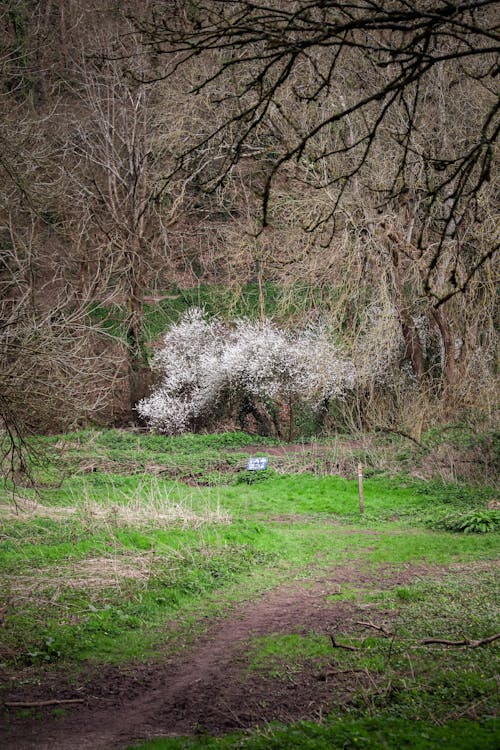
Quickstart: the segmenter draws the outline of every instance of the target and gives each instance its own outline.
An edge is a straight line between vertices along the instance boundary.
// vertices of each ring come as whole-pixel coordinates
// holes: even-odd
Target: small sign
[[[269,460],[268,457],[253,457],[248,459],[247,470],[252,471],[259,470],[263,470],[267,469]]]

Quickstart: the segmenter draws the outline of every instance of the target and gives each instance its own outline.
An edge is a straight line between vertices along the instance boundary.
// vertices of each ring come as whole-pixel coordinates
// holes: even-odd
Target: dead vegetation
[[[404,100],[392,103],[363,164],[363,178],[356,172],[361,142],[379,106],[372,102],[368,120],[353,112],[330,130],[322,126],[339,106],[360,95],[359,80],[369,87],[388,85],[388,72],[343,46],[333,81],[321,77],[332,61],[322,54],[292,68],[266,111],[246,136],[236,127],[241,113],[232,110],[234,80],[221,74],[217,54],[194,56],[165,80],[147,87],[139,82],[160,72],[165,50],[146,51],[130,27],[130,10],[142,31],[151,30],[147,9],[92,2],[77,10],[70,0],[45,3],[36,0],[29,9],[21,4],[1,10],[5,62],[0,80],[5,104],[1,124],[3,189],[0,204],[0,384],[0,415],[14,450],[28,430],[56,429],[95,421],[118,424],[135,420],[134,404],[150,385],[145,305],[182,296],[182,287],[197,288],[200,303],[207,284],[222,290],[216,310],[231,319],[248,284],[255,292],[249,313],[262,318],[271,313],[283,324],[324,320],[356,364],[358,384],[351,397],[327,406],[321,430],[399,429],[419,441],[427,427],[463,419],[480,429],[494,423],[496,404],[495,262],[497,183],[493,162],[486,174],[466,173],[480,192],[477,202],[464,194],[465,184],[444,178],[453,170],[455,146],[475,141],[489,111],[492,94],[481,73],[489,58],[477,53],[467,70],[451,58],[423,78],[419,94],[426,105],[411,117]],[[265,231],[256,219],[269,172],[275,177]],[[285,158],[299,132],[310,133],[319,128],[295,164]],[[407,137],[412,158],[398,174],[398,154]],[[441,193],[427,204],[423,197],[437,178],[444,180]],[[478,13],[478,34],[488,28],[490,8]],[[11,450],[12,476],[23,467],[23,455]],[[242,65],[252,91],[258,64]],[[230,154],[236,156],[223,184],[216,181]],[[470,158],[491,158],[482,140]],[[352,180],[338,184],[339,174],[353,171]],[[199,83],[214,74],[214,89]],[[455,193],[462,208],[458,211],[450,195]],[[233,132],[223,127],[235,117]],[[343,201],[333,213],[339,190]],[[243,153],[234,148],[241,136]],[[304,92],[312,90],[314,107]],[[120,311],[116,325],[112,305]],[[198,87],[197,98],[186,92]]]
[[[4,577],[4,585],[9,589],[9,599],[12,604],[28,601],[35,596],[40,603],[48,598],[54,602],[58,600],[63,591],[74,589],[89,589],[97,592],[109,588],[120,589],[126,579],[146,584],[151,576],[155,553],[129,554],[121,552],[97,558],[90,558],[67,565],[54,566],[40,569],[27,576]]]

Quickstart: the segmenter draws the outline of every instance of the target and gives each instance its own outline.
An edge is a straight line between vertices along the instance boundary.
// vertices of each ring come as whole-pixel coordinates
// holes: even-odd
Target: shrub
[[[287,404],[291,425],[294,403],[306,403],[311,409],[318,409],[331,399],[339,397],[354,384],[355,372],[351,362],[341,357],[337,347],[323,329],[310,327],[299,331],[283,331],[270,321],[254,322],[243,319],[236,320],[231,327],[214,317],[207,318],[201,310],[192,307],[165,335],[162,348],[153,363],[160,376],[159,385],[150,396],[139,403],[137,409],[152,429],[171,434],[183,432],[216,417],[221,418],[242,409],[255,410],[255,405]]]
[[[474,510],[465,513],[450,515],[431,523],[432,527],[437,529],[465,533],[485,533],[494,532],[500,529],[500,512],[496,510]]]

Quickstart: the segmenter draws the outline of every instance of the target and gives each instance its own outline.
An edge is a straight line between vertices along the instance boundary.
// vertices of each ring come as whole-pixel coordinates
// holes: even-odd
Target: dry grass
[[[40,502],[35,498],[28,498],[16,496],[13,502],[0,503],[0,519],[11,520],[26,520],[35,517],[40,517],[49,518],[57,520],[66,518],[74,515],[76,512],[76,507],[56,506],[47,506]]]
[[[77,510],[76,514],[85,526],[98,527],[108,526],[137,527],[155,527],[198,528],[207,524],[224,523],[230,523],[231,519],[230,515],[218,506],[213,510],[207,506],[200,510],[195,510],[184,503],[162,503],[113,504],[106,507],[97,502],[87,499]]]
[[[141,554],[114,554],[81,560],[70,564],[56,565],[34,571],[28,575],[18,576],[9,576],[5,581],[8,585],[10,600],[17,602],[31,600],[35,595],[38,600],[50,597],[51,602],[57,601],[61,592],[70,589],[84,589],[97,590],[105,588],[121,588],[123,583],[127,580],[147,583],[152,574],[152,570],[155,560],[155,555],[153,551]]]
[[[380,470],[391,472],[394,463],[389,450],[384,446],[378,446],[373,436],[358,435],[354,438],[333,437],[326,442],[316,442],[290,445],[267,449],[267,453],[271,456],[271,466],[278,474],[300,474],[306,472],[321,476],[335,475],[350,479],[357,478],[358,465],[360,461],[364,466],[375,467]]]
[[[17,496],[14,501],[0,504],[0,519],[19,520],[35,517],[43,517],[55,520],[62,520],[72,517],[80,521],[86,529],[110,528],[131,526],[138,527],[151,526],[155,527],[198,528],[206,524],[230,523],[231,517],[227,511],[222,510],[219,504],[212,508],[206,502],[202,505],[196,502],[194,496],[185,497],[181,500],[175,499],[174,489],[162,487],[158,480],[154,479],[132,491],[119,489],[111,485],[105,497],[98,500],[94,499],[91,487],[85,487],[74,500],[74,504],[67,506],[48,506],[36,499]]]
[[[156,479],[138,487],[134,492],[121,490],[111,486],[106,496],[97,500],[93,496],[91,487],[86,487],[72,505],[56,506],[45,505],[35,498],[16,496],[15,503],[6,499],[0,506],[0,528],[3,521],[34,521],[38,518],[50,519],[62,525],[70,521],[90,535],[105,533],[110,539],[110,553],[74,561],[61,561],[48,567],[31,570],[22,576],[17,573],[4,576],[0,587],[9,602],[27,602],[35,600],[47,604],[57,602],[62,594],[69,589],[84,589],[96,591],[108,588],[121,589],[130,581],[145,586],[159,568],[174,569],[179,561],[185,557],[186,552],[170,549],[160,555],[154,550],[129,552],[118,542],[117,531],[123,529],[157,528],[198,529],[206,525],[231,523],[231,516],[217,505],[213,509],[207,504],[197,503],[192,495],[181,500],[176,499],[171,488],[165,488]]]

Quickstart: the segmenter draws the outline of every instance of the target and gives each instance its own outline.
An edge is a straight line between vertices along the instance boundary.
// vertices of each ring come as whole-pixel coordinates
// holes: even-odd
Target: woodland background
[[[147,393],[153,379],[148,364],[160,334],[193,303],[227,320],[243,315],[262,320],[270,314],[282,327],[324,324],[357,371],[356,386],[315,423],[299,429],[327,432],[344,428],[399,430],[417,440],[427,426],[464,422],[478,430],[494,425],[497,376],[495,269],[498,188],[491,134],[477,189],[449,213],[458,185],[450,179],[448,195],[432,188],[452,167],[457,153],[464,154],[483,138],[495,96],[492,52],[436,66],[418,82],[419,109],[409,110],[415,87],[395,101],[379,124],[380,102],[317,131],[296,160],[283,160],[267,195],[268,176],[278,161],[296,148],[297,134],[313,132],[328,110],[383,82],[384,69],[349,47],[326,90],[307,95],[332,53],[324,46],[296,62],[243,139],[242,96],[254,95],[244,82],[260,73],[258,54],[242,71],[227,65],[227,49],[208,48],[198,56],[172,52],[158,30],[171,23],[192,23],[189,3],[130,3],[107,0],[9,0],[1,4],[0,239],[0,414],[5,430],[16,439],[34,431],[55,431],[88,424],[121,425],[137,422],[136,402]],[[365,129],[377,121],[377,136],[358,170]],[[482,23],[492,29],[495,6],[485,2]],[[219,13],[218,2],[200,5],[198,13]],[[411,141],[403,171],[397,154]]]

